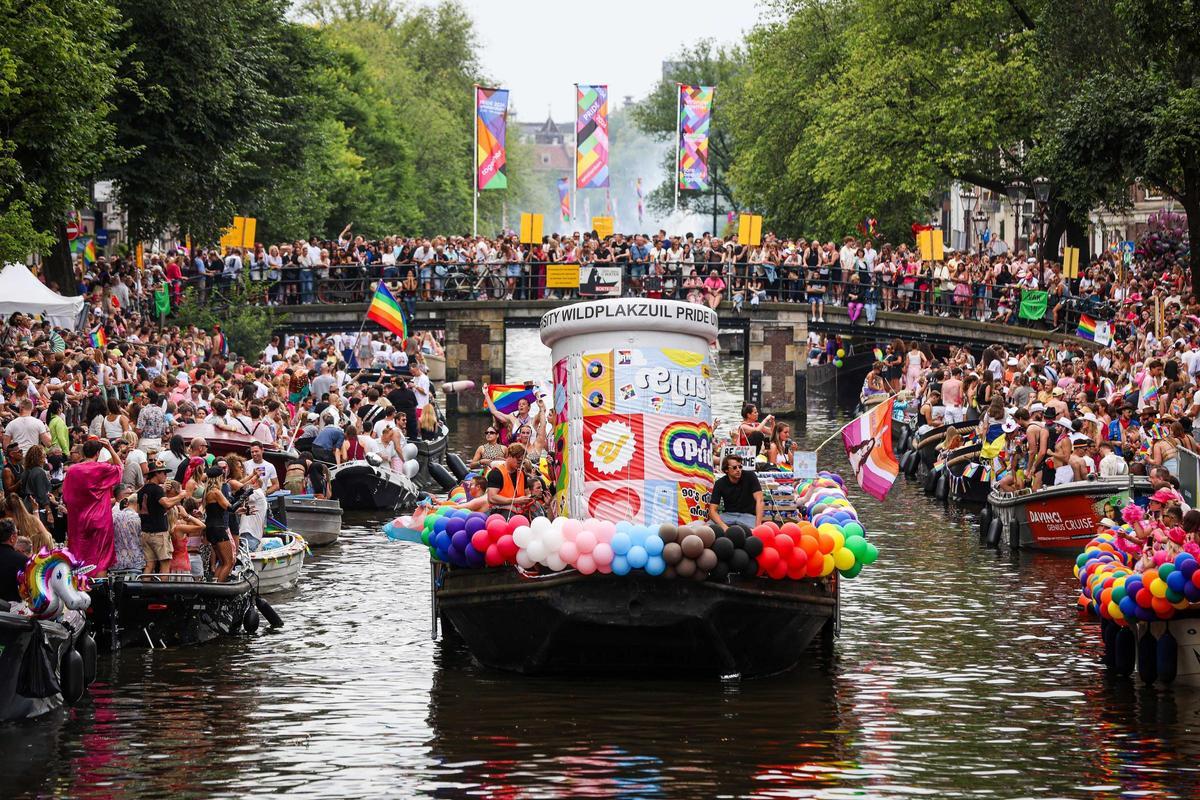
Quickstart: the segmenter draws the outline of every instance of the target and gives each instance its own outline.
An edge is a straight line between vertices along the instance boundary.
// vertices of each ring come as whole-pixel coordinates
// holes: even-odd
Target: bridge
[[[722,332],[740,332],[744,348],[744,383],[746,395],[779,414],[804,414],[807,394],[808,333],[810,329],[851,338],[860,352],[894,339],[915,340],[934,346],[965,344],[979,348],[998,343],[1016,348],[1046,340],[1080,342],[1077,337],[1031,329],[950,318],[880,311],[876,327],[850,324],[845,308],[827,306],[824,311],[825,323],[809,322],[808,305],[770,302],[737,315],[728,302],[718,308]],[[444,330],[447,380],[466,379],[477,380],[484,375],[493,383],[504,383],[506,329],[537,327],[543,313],[578,300],[469,301],[422,302],[417,305],[414,327],[419,330]],[[349,304],[314,304],[284,308],[287,317],[279,332],[325,332],[357,330],[366,315],[367,303]],[[480,411],[481,396],[477,393],[450,397],[451,410]],[[379,329],[372,321],[369,328]]]

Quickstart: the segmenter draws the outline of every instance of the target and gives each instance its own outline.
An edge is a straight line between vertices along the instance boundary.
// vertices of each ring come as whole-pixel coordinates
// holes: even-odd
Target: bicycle
[[[460,300],[484,297],[496,300],[503,299],[507,292],[506,278],[500,273],[505,265],[497,263],[476,265],[466,264],[453,265],[455,270],[444,279],[444,295],[447,299]]]
[[[323,304],[358,303],[366,301],[374,291],[368,278],[360,268],[341,268],[342,275],[319,280],[316,290],[316,299]]]

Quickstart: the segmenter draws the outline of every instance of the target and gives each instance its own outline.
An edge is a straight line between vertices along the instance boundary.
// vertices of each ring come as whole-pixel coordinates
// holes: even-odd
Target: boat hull
[[[91,591],[92,603],[91,619],[95,625],[97,644],[102,649],[114,650],[129,647],[152,647],[202,644],[222,635],[236,632],[241,626],[247,610],[254,602],[254,583],[244,574],[240,574],[228,583],[215,583],[163,576],[163,581],[143,576],[132,579],[109,579],[98,581]]]
[[[624,673],[669,668],[672,674],[751,677],[787,671],[799,662],[815,636],[833,621],[836,611],[836,583],[824,581],[773,581],[757,579],[731,584],[651,577],[644,575],[582,575],[572,572],[529,579],[511,569],[445,570],[437,596],[439,610],[465,642],[475,660],[490,668],[527,673]]]
[[[976,427],[976,422],[963,421],[931,428],[918,429],[917,433],[913,436],[913,447],[918,451],[922,463],[927,470],[931,470],[939,455],[938,447],[945,439],[945,434],[953,428],[964,432]]]
[[[435,463],[445,467],[449,435],[447,430],[443,428],[438,437],[433,439],[418,439],[411,442],[416,445],[418,453],[416,459],[421,467],[412,480],[420,489],[429,492],[442,492],[446,491],[430,473],[430,463]]]
[[[291,530],[301,535],[310,546],[323,546],[336,542],[340,534],[342,515],[341,504],[335,500],[324,500],[311,497],[297,496],[284,497],[282,504],[287,527]]]
[[[258,576],[258,594],[269,594],[294,588],[300,580],[305,553],[304,541],[286,532],[282,536],[284,543],[282,547],[266,550],[259,550],[249,554],[250,560]]]
[[[22,674],[26,658],[31,647],[45,647],[47,660],[53,667],[55,681],[61,684],[60,664],[64,655],[83,631],[83,616],[75,611],[65,615],[62,621],[42,621],[3,611],[0,615],[0,722],[37,717],[65,705],[61,690],[41,697],[27,696],[21,692]]]
[[[979,462],[981,447],[980,443],[974,443],[950,452],[946,456],[946,462],[951,478],[949,486],[950,496],[955,502],[982,504],[987,503],[991,488],[989,473]]]
[[[1001,493],[993,491],[987,498],[994,517],[1002,524],[1002,539],[1009,547],[1053,551],[1076,556],[1096,534],[1104,500],[1116,494],[1127,493],[1132,485],[1136,497],[1145,494],[1150,490],[1148,478],[1134,477],[1132,484],[1127,476],[1076,482],[1045,488],[1035,492]]]
[[[333,496],[345,510],[358,511],[393,511],[412,507],[418,498],[416,486],[405,477],[386,468],[373,466],[365,461],[355,461],[340,465],[331,470],[331,486]]]

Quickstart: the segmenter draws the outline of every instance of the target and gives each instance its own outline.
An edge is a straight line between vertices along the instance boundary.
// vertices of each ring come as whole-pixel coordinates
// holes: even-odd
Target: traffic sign
[[[96,230],[95,234],[96,244],[101,247],[107,246],[109,237],[107,229],[102,228]]]
[[[78,238],[81,233],[81,226],[77,218],[73,218],[66,222],[66,233],[68,240],[72,241]]]

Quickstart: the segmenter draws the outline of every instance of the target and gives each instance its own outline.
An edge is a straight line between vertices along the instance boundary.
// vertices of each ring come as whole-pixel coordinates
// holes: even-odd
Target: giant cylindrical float
[[[679,301],[629,298],[582,302],[545,313],[540,322],[541,340],[552,349],[556,446],[561,464],[555,487],[562,513],[577,519],[627,520],[644,524],[685,523],[706,517],[708,496],[713,484],[710,344],[717,340],[717,313],[704,306]]]

